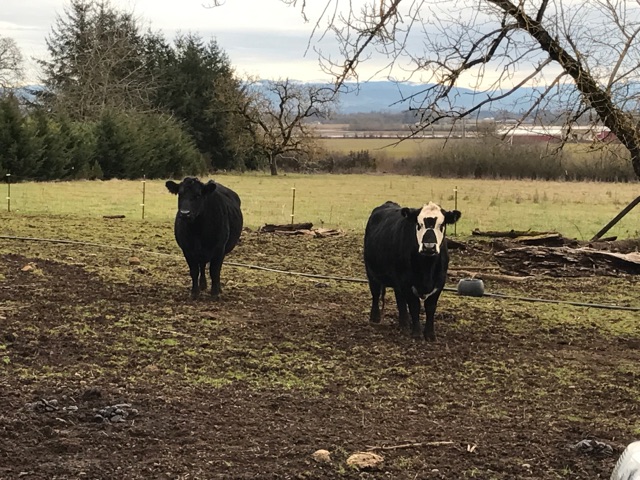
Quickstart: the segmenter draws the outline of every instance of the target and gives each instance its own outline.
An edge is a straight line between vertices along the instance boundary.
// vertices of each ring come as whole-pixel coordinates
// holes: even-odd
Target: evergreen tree
[[[94,122],[72,122],[66,115],[58,116],[60,128],[60,134],[66,143],[65,147],[68,159],[68,165],[65,177],[72,179],[86,179],[95,178],[92,174],[92,167],[97,164],[95,159],[96,147],[96,141],[95,134],[96,126]],[[102,178],[102,171],[99,177],[97,178]]]
[[[183,121],[189,134],[193,137],[199,150],[208,158],[211,167],[221,169],[230,169],[244,166],[244,150],[239,148],[238,137],[244,130],[237,125],[245,120],[235,114],[241,93],[239,82],[235,79],[229,59],[213,39],[206,44],[198,35],[188,34],[176,37],[174,56],[168,55],[161,48],[154,51],[164,53],[160,61],[164,61],[166,66],[163,70],[162,81],[158,88],[157,105],[167,110]]]
[[[117,178],[142,178],[143,174],[146,178],[172,177],[187,174],[201,174],[207,170],[206,163],[193,141],[176,121],[165,115],[130,112],[126,114],[115,112],[106,112],[95,127],[95,157],[104,179]]]
[[[0,98],[0,173],[3,177],[8,173],[19,179],[31,178],[38,172],[37,156],[34,150],[34,144],[25,124],[25,117],[21,111],[18,100],[12,95]]]
[[[38,167],[34,175],[36,179],[43,180],[51,180],[63,178],[67,172],[68,163],[67,140],[61,133],[59,124],[52,121],[43,109],[36,109],[31,115],[29,119],[28,126],[29,133],[32,139],[34,150]]]
[[[95,157],[96,161],[100,167],[105,179],[118,178],[125,178],[126,168],[126,162],[130,160],[130,154],[132,150],[132,142],[131,133],[123,124],[122,119],[117,116],[114,112],[105,111],[96,126],[96,136]]]
[[[44,100],[57,111],[64,112],[74,119],[97,119],[105,108],[131,109],[148,108],[150,93],[153,87],[148,78],[144,60],[144,38],[136,21],[131,14],[122,12],[111,6],[107,0],[71,0],[64,17],[58,16],[56,23],[46,41],[51,60],[39,61],[44,71],[44,83],[47,88]]]

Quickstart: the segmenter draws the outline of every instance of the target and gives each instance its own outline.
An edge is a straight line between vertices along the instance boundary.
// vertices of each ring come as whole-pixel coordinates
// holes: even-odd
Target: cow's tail
[[[380,319],[384,318],[385,301],[386,289],[384,285],[381,285],[380,292],[380,298],[381,302],[380,311]]]

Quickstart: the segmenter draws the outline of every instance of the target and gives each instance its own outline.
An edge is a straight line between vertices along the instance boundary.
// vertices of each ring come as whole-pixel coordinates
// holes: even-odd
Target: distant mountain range
[[[412,106],[416,108],[416,101],[431,84],[398,83],[387,81],[372,81],[364,83],[346,83],[340,96],[339,104],[337,109],[339,113],[346,114],[378,112],[391,113],[397,113],[409,110],[410,103],[401,100],[414,97]],[[492,116],[499,111],[518,112],[526,110],[532,105],[532,100],[537,90],[533,88],[521,88],[507,98],[488,105],[480,112],[480,117],[487,117]],[[487,98],[487,94],[464,88],[453,88],[449,96],[455,106],[461,109],[467,109]],[[29,100],[34,100],[33,91],[43,90],[41,85],[31,85],[20,88],[18,94]],[[332,87],[331,85],[315,83],[312,85]]]
[[[386,81],[372,81],[358,85],[354,83],[345,84],[347,92],[341,95],[340,99],[339,112],[346,114],[366,112],[398,112],[407,111],[410,106],[417,107],[419,98],[424,97],[424,91],[433,85],[425,84],[397,83]],[[491,116],[496,112],[501,111],[517,112],[526,110],[531,107],[533,98],[536,93],[536,88],[521,88],[504,99],[493,102],[482,109],[481,116]],[[463,88],[453,88],[449,96],[456,108],[467,109],[486,99],[489,94]],[[413,102],[402,101],[402,99],[414,98]],[[493,97],[502,92],[493,92]]]

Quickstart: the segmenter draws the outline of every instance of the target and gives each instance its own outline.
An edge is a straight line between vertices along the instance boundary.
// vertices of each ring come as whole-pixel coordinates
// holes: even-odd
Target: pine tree
[[[46,42],[51,59],[39,61],[44,72],[44,81],[47,93],[42,99],[59,112],[64,112],[73,119],[98,119],[104,109],[146,109],[149,105],[149,96],[153,88],[144,65],[144,38],[136,21],[131,14],[122,12],[113,7],[105,0],[71,0],[64,17],[59,15]]]
[[[187,132],[193,137],[198,148],[209,160],[211,167],[219,169],[230,169],[244,166],[244,151],[241,147],[245,129],[237,125],[246,121],[234,113],[238,110],[235,106],[242,94],[239,82],[235,79],[229,58],[213,39],[206,44],[197,34],[179,35],[175,41],[175,50],[173,55],[164,54],[162,60],[165,66],[156,99],[156,104],[174,115],[185,124]]]
[[[21,111],[18,100],[12,95],[0,98],[0,174],[4,175],[8,173],[19,180],[32,178],[36,175],[38,167],[37,162],[37,155],[35,151],[34,144],[26,126],[26,119]]]

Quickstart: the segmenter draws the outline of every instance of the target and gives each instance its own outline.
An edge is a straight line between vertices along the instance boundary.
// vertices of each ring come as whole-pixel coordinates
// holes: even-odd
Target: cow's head
[[[178,195],[178,216],[189,221],[193,220],[199,216],[204,208],[204,203],[205,197],[216,190],[216,184],[211,180],[205,184],[196,178],[192,177],[186,177],[182,182],[178,183],[171,181],[166,182],[167,189],[173,194]]]
[[[426,256],[433,256],[439,254],[441,249],[441,244],[445,237],[446,225],[456,223],[462,214],[458,210],[448,211],[443,210],[440,206],[432,202],[430,202],[419,209],[405,208],[401,208],[402,215],[415,224],[419,253]]]

